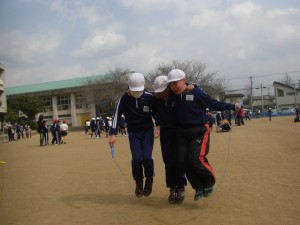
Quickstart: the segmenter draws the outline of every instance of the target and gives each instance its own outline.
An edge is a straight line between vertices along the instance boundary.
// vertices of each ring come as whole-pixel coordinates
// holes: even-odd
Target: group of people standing
[[[182,70],[174,69],[165,76],[158,76],[154,82],[154,93],[147,91],[144,86],[145,82],[143,74],[139,73],[134,73],[129,76],[128,82],[129,90],[124,93],[117,104],[112,126],[109,132],[109,143],[110,147],[114,147],[118,130],[122,115],[125,116],[132,159],[131,163],[133,179],[136,181],[135,195],[139,198],[143,196],[149,196],[152,192],[154,169],[152,154],[154,142],[154,138],[160,138],[162,157],[165,165],[166,185],[169,190],[169,195],[168,200],[170,204],[176,203],[180,204],[184,200],[185,194],[185,188],[188,180],[195,191],[194,200],[196,201],[204,197],[208,197],[213,191],[213,187],[215,183],[215,176],[206,156],[209,151],[210,133],[210,129],[206,113],[206,108],[214,110],[235,110],[239,109],[239,104],[233,104],[220,102],[212,98],[208,95],[200,88],[196,86],[190,86],[186,80],[186,75]]]
[[[8,135],[8,141],[9,143],[13,142],[17,140],[17,141],[26,138],[31,138],[32,136],[32,131],[29,125],[25,125],[24,127],[21,125],[17,123],[13,125],[9,122],[7,122],[3,127],[3,131],[6,131]]]
[[[87,120],[84,127],[85,131],[85,134],[89,134],[91,137],[100,138],[102,133],[106,133],[105,134],[107,138],[109,136],[109,132],[112,126],[112,117],[106,117],[106,119],[103,119],[100,115],[100,117],[90,119],[92,120]],[[119,124],[119,133],[126,136],[127,135],[126,128],[126,123],[124,115],[122,115]]]
[[[51,145],[55,145],[66,144],[66,141],[68,133],[68,127],[66,119],[61,122],[61,121],[57,119],[54,119],[52,125],[48,126],[46,119],[45,121],[43,115],[41,115],[38,120],[38,132],[40,136],[40,146],[46,146],[49,144],[50,140],[49,135],[49,130],[52,135]]]

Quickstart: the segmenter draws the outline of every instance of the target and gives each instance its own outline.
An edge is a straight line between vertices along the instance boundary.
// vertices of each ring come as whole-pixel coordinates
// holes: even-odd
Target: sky
[[[103,74],[117,66],[146,74],[154,70],[159,63],[167,63],[173,60],[198,60],[207,66],[206,72],[215,72],[217,76],[225,80],[229,90],[241,89],[250,84],[250,77],[252,77],[253,87],[263,86],[263,92],[271,91],[273,82],[282,80],[286,73],[296,82],[300,81],[300,0],[294,0],[192,0],[59,0],[0,0],[0,63],[5,66],[6,83],[8,87]]]

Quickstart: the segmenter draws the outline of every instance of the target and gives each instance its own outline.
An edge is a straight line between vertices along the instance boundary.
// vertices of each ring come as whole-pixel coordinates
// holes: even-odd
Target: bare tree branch
[[[194,83],[201,87],[205,91],[209,94],[213,94],[217,92],[222,92],[225,88],[225,83],[224,79],[216,78],[216,73],[214,72],[210,73],[206,72],[207,66],[200,61],[192,60],[188,59],[183,61],[178,60],[174,60],[168,63],[161,63],[156,67],[154,71],[150,72],[147,76],[148,80],[152,83],[157,76],[163,75],[167,75],[171,70],[175,68],[183,70],[185,72],[188,83]]]
[[[281,83],[282,83],[289,86],[293,87],[295,82],[292,77],[290,77],[288,73],[286,73],[280,82]]]

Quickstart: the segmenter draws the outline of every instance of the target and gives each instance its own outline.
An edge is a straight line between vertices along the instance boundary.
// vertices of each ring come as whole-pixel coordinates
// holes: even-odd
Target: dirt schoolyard
[[[83,132],[71,132],[65,145],[40,147],[38,136],[11,143],[0,142],[0,161],[7,162],[0,165],[0,225],[120,225],[192,225],[197,224],[208,225],[300,225],[300,123],[293,123],[293,117],[274,117],[271,122],[266,118],[254,119],[246,122],[245,126],[238,127],[234,126],[232,133],[211,133],[211,143],[208,158],[214,170],[217,180],[213,195],[195,202],[193,199],[194,191],[188,184],[184,202],[179,205],[170,205],[167,200],[169,194],[165,184],[164,166],[162,160],[159,140],[156,138],[153,154],[155,162],[155,173],[153,191],[150,197],[136,198],[133,191],[135,185],[131,174],[129,145],[127,137],[118,135],[115,150],[115,156],[112,160],[107,138],[103,137],[99,139],[92,138]]]

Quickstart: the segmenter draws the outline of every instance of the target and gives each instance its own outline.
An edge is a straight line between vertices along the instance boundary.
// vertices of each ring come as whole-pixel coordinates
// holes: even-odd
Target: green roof
[[[55,81],[41,83],[25,85],[21,86],[9,87],[7,87],[6,91],[6,95],[12,95],[30,93],[45,91],[55,90],[68,88],[79,87],[88,84],[88,82],[91,82],[100,81],[104,79],[105,75],[96,75],[94,76],[90,76],[71,79]]]

